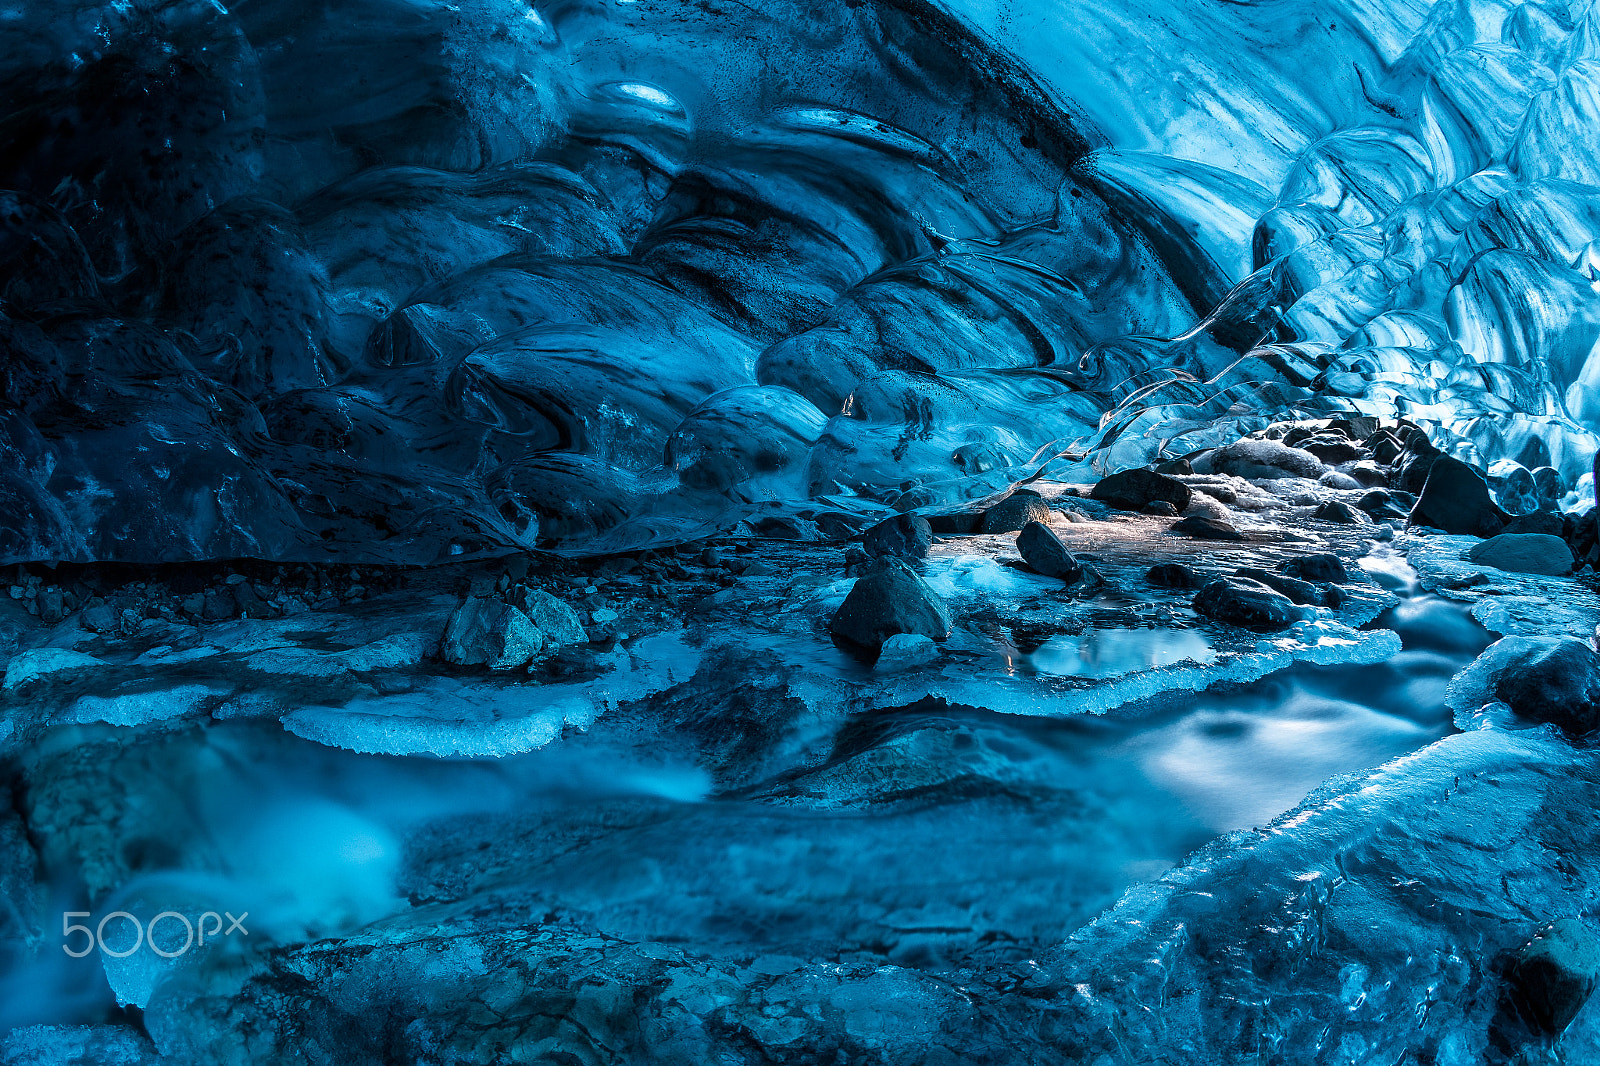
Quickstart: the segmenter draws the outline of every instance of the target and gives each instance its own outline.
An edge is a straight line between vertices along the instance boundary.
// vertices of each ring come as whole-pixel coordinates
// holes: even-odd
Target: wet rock
[[[117,629],[117,615],[110,607],[100,604],[84,609],[81,618],[84,628],[97,633],[114,633]]]
[[[875,671],[894,672],[914,668],[935,661],[939,654],[937,644],[925,635],[900,633],[890,637],[883,643],[874,666]]]
[[[1600,727],[1600,657],[1588,643],[1574,638],[1510,636],[1493,643],[1452,684],[1451,705],[1459,711],[1498,699],[1525,720],[1551,723],[1577,737]]]
[[[39,619],[46,624],[54,625],[64,619],[67,612],[63,595],[60,589],[52,587],[43,590],[37,597]]]
[[[1392,465],[1403,454],[1403,447],[1396,437],[1387,430],[1381,430],[1365,442],[1365,446],[1371,451],[1375,462],[1385,465]]]
[[[858,579],[831,621],[830,630],[834,635],[865,648],[876,650],[895,634],[921,635],[934,640],[944,640],[953,627],[950,616],[940,597],[923,581],[902,564],[894,563]]]
[[[1500,534],[1473,546],[1465,555],[1473,563],[1506,571],[1538,574],[1550,576],[1563,576],[1571,572],[1574,562],[1572,553],[1566,542],[1558,536],[1538,533]]]
[[[546,647],[588,643],[588,637],[579,616],[566,602],[542,590],[517,585],[508,598],[511,605],[522,611],[544,636]]]
[[[1356,461],[1367,457],[1367,453],[1360,447],[1348,439],[1341,436],[1320,435],[1298,444],[1299,449],[1309,453],[1324,463],[1332,465]]]
[[[1047,525],[1036,521],[1026,524],[1017,539],[1017,547],[1028,567],[1037,573],[1069,582],[1076,581],[1081,574],[1081,567],[1059,538]]]
[[[1246,536],[1229,523],[1218,519],[1203,515],[1190,515],[1173,524],[1169,531],[1196,539],[1224,541],[1245,541]]]
[[[1191,568],[1179,563],[1164,563],[1151,566],[1146,575],[1147,582],[1157,587],[1176,589],[1198,589],[1205,583],[1201,576]]]
[[[1430,526],[1451,534],[1490,537],[1502,531],[1508,517],[1493,503],[1485,477],[1469,465],[1447,456],[1440,456],[1432,463],[1426,480],[1410,515],[1410,524]]]
[[[913,560],[925,558],[932,546],[933,532],[929,521],[919,514],[909,513],[894,516],[876,524],[867,530],[862,539],[862,547],[870,556],[890,556]]]
[[[978,512],[956,512],[949,514],[927,516],[932,532],[937,535],[971,535],[977,533],[982,526],[984,515]]]
[[[1091,497],[1123,510],[1140,511],[1153,501],[1164,501],[1172,505],[1175,511],[1180,513],[1188,507],[1192,499],[1192,491],[1189,486],[1173,477],[1143,468],[1134,468],[1110,475],[1100,480],[1091,490]]]
[[[1236,576],[1252,580],[1286,596],[1294,603],[1303,605],[1336,607],[1344,601],[1344,594],[1337,586],[1329,584],[1317,584],[1256,568],[1243,567],[1236,570]]]
[[[1338,500],[1331,500],[1325,502],[1314,511],[1311,518],[1341,524],[1368,524],[1373,520],[1366,512],[1344,501]]]
[[[1306,611],[1281,593],[1248,579],[1236,578],[1209,582],[1194,598],[1193,607],[1197,613],[1224,622],[1252,630],[1273,631],[1284,629],[1306,617]]]
[[[1051,514],[1049,506],[1036,494],[1019,491],[984,512],[982,527],[983,533],[992,534],[1019,531],[1030,522],[1048,522]]]
[[[1342,562],[1335,555],[1324,553],[1317,553],[1285,561],[1279,568],[1284,574],[1310,582],[1323,582],[1344,583],[1349,581],[1349,576]]]
[[[1395,461],[1397,472],[1393,484],[1405,492],[1420,493],[1434,464],[1445,456],[1420,433],[1413,433],[1407,441],[1405,449]]]
[[[1351,464],[1345,468],[1345,474],[1360,487],[1369,488],[1379,488],[1387,486],[1388,477],[1374,462],[1365,461]]]
[[[1177,517],[1178,511],[1169,501],[1157,500],[1145,505],[1142,509],[1142,513],[1163,517]]]
[[[1566,524],[1562,515],[1553,511],[1536,511],[1531,513],[1513,517],[1503,529],[1503,534],[1543,534],[1559,537],[1563,536]]]
[[[1409,508],[1387,491],[1382,489],[1374,489],[1361,496],[1355,503],[1355,507],[1365,512],[1376,520],[1398,519],[1403,520],[1409,516]]]
[[[516,607],[485,597],[469,596],[449,619],[440,650],[441,659],[457,665],[484,665],[497,670],[508,670],[527,664],[544,644],[543,636],[528,616]]]
[[[1340,490],[1353,490],[1363,488],[1364,484],[1347,474],[1337,470],[1331,470],[1319,477],[1319,483],[1327,487]]]
[[[1574,1019],[1600,981],[1600,941],[1581,919],[1562,919],[1547,927],[1517,953],[1507,969],[1506,979],[1517,1010],[1532,1026],[1551,1035],[1561,1034]]]

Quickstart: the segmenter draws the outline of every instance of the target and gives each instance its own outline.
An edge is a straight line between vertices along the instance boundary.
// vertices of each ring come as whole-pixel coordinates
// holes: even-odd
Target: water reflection
[[[1189,661],[1203,666],[1218,658],[1204,634],[1199,631],[1119,627],[1090,629],[1077,636],[1059,635],[1052,637],[1026,658],[1036,671],[1044,674],[1102,679]]]

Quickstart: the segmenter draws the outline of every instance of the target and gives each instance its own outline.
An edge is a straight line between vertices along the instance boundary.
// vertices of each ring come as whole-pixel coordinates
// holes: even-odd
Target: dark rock
[[[1252,580],[1286,596],[1294,603],[1306,605],[1336,607],[1342,603],[1344,598],[1342,591],[1332,584],[1317,584],[1256,568],[1243,567],[1236,570],[1236,576]]]
[[[1507,969],[1506,978],[1516,1009],[1533,1027],[1551,1036],[1560,1035],[1576,1017],[1600,981],[1600,942],[1581,919],[1569,918],[1554,922],[1516,953]]]
[[[543,635],[526,614],[517,608],[486,597],[469,596],[450,617],[439,653],[445,661],[460,665],[485,665],[497,670],[510,670],[527,664],[544,644]]]
[[[1373,520],[1366,512],[1341,500],[1332,500],[1325,502],[1314,511],[1311,517],[1319,520],[1342,524],[1368,524]]]
[[[1173,524],[1169,531],[1197,539],[1227,541],[1245,541],[1247,537],[1228,522],[1202,515],[1190,515]]]
[[[201,616],[205,621],[221,621],[233,618],[238,612],[238,605],[230,590],[225,587],[208,589],[204,595],[204,600]]]
[[[1528,514],[1512,517],[1503,530],[1503,534],[1545,534],[1559,537],[1564,535],[1566,523],[1562,514],[1552,511],[1536,511]]]
[[[1600,727],[1600,657],[1588,643],[1571,637],[1511,637],[1500,639],[1484,651],[1464,675],[1477,674],[1484,678],[1488,695],[1505,703],[1519,716],[1530,721],[1551,723],[1577,737]]]
[[[181,609],[185,614],[196,618],[200,617],[205,607],[205,595],[197,593],[188,596],[181,602]]]
[[[1070,582],[1076,581],[1081,574],[1081,567],[1056,534],[1045,524],[1038,522],[1029,522],[1017,537],[1017,547],[1030,569],[1045,576],[1054,577]]]
[[[1297,446],[1302,450],[1308,452],[1326,464],[1339,464],[1353,462],[1367,457],[1366,451],[1348,439],[1330,436],[1319,436],[1301,443]]]
[[[1146,574],[1147,582],[1158,587],[1176,589],[1198,589],[1205,583],[1201,576],[1190,567],[1177,563],[1163,563],[1151,567]]]
[[[1386,486],[1388,479],[1386,474],[1374,463],[1367,460],[1350,465],[1345,472],[1358,484],[1367,488],[1378,488]]]
[[[1172,477],[1143,468],[1134,468],[1110,475],[1100,480],[1092,489],[1091,497],[1123,510],[1138,511],[1153,501],[1162,500],[1170,503],[1179,514],[1188,507],[1192,497],[1192,490],[1185,484]]]
[[[1332,420],[1328,427],[1328,431],[1341,433],[1356,442],[1365,442],[1378,432],[1380,424],[1378,417],[1354,415]]]
[[[1471,562],[1505,571],[1555,576],[1563,576],[1572,572],[1574,561],[1572,553],[1566,542],[1558,536],[1539,533],[1500,534],[1473,546],[1465,555]]]
[[[118,621],[118,629],[125,636],[131,636],[139,630],[143,622],[143,617],[139,612],[130,608],[121,610]]]
[[[1086,562],[1081,564],[1081,571],[1077,583],[1077,592],[1085,592],[1101,588],[1107,583],[1102,573],[1094,566]]]
[[[830,632],[854,644],[877,651],[890,636],[905,633],[925,636],[937,641],[945,640],[952,629],[951,618],[942,601],[932,589],[905,566],[896,563],[858,579],[831,621]]]
[[[1354,505],[1377,520],[1394,519],[1406,519],[1409,514],[1409,507],[1398,500],[1387,490],[1375,489],[1368,492],[1358,499]]]
[[[1403,446],[1388,430],[1382,430],[1366,441],[1365,445],[1372,454],[1374,461],[1386,465],[1392,465],[1401,455],[1403,451]]]
[[[117,618],[115,612],[104,603],[84,609],[81,618],[84,628],[97,633],[112,633],[116,631],[117,625]]]
[[[1153,469],[1158,474],[1173,476],[1191,475],[1194,473],[1192,465],[1186,457],[1170,460],[1156,464]]]
[[[1436,449],[1422,434],[1413,434],[1411,441],[1396,463],[1397,475],[1393,482],[1398,488],[1411,493],[1420,493],[1435,462],[1443,457],[1443,453]]]
[[[1552,456],[1548,446],[1544,440],[1537,436],[1530,436],[1524,443],[1517,455],[1513,457],[1518,464],[1530,470],[1539,467],[1549,467],[1552,462]]]
[[[67,613],[62,590],[52,587],[41,591],[37,598],[39,617],[42,622],[53,625],[63,620]]]
[[[1030,522],[1048,522],[1051,514],[1049,506],[1037,494],[1017,492],[984,512],[982,530],[987,534],[1018,532]]]
[[[1145,505],[1142,509],[1143,513],[1163,517],[1177,517],[1178,511],[1170,502],[1163,500],[1156,500]]]
[[[1292,603],[1288,597],[1254,581],[1237,579],[1217,580],[1206,585],[1193,599],[1193,606],[1197,613],[1224,622],[1253,630],[1266,631],[1281,630],[1308,616],[1305,609]]]
[[[253,586],[246,579],[230,585],[231,593],[242,615],[252,618],[274,618],[281,615],[281,611],[265,601],[257,594]]]
[[[919,514],[909,513],[894,516],[878,523],[867,530],[862,539],[862,546],[868,554],[878,556],[891,556],[913,560],[925,558],[931,548],[933,535],[929,521]]]
[[[1345,583],[1349,581],[1349,576],[1342,562],[1334,554],[1318,553],[1287,560],[1279,566],[1279,570],[1289,576],[1312,582],[1322,582]]]
[[[937,535],[973,535],[981,528],[984,515],[980,512],[957,512],[949,514],[927,516],[931,531]]]
[[[1431,526],[1447,533],[1491,537],[1503,530],[1507,517],[1493,502],[1484,475],[1465,463],[1441,454],[1433,463],[1409,519],[1411,525]]]

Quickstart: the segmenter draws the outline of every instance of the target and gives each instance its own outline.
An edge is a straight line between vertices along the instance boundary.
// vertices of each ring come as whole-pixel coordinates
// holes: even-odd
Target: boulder
[[[914,560],[925,558],[932,547],[933,531],[928,520],[919,514],[905,513],[883,520],[867,530],[862,539],[862,547],[870,556],[888,556]]]
[[[1048,523],[1051,513],[1049,506],[1037,494],[1019,491],[989,509],[983,514],[982,531],[987,534],[1018,532],[1030,522]]]
[[[1081,573],[1080,565],[1056,534],[1045,524],[1035,521],[1025,525],[1017,539],[1017,547],[1028,567],[1036,573],[1070,582],[1077,580]]]
[[[1189,486],[1173,477],[1143,468],[1134,468],[1116,473],[1101,479],[1092,489],[1091,497],[1123,510],[1140,511],[1152,502],[1159,500],[1169,502],[1179,514],[1188,507],[1193,495]]]
[[[1573,736],[1580,736],[1600,727],[1600,657],[1588,643],[1572,637],[1537,637],[1509,636],[1493,643],[1450,683],[1448,703],[1460,717],[1495,699],[1505,704],[1518,716],[1529,721],[1552,723]]]
[[[564,601],[539,589],[516,586],[508,597],[510,603],[525,614],[531,622],[543,634],[547,647],[587,643],[588,638],[581,620],[573,609]]]
[[[1196,471],[1203,474],[1227,474],[1253,480],[1301,477],[1315,480],[1327,471],[1323,462],[1309,452],[1272,440],[1245,439],[1207,453],[1193,464]]]
[[[1261,631],[1274,631],[1283,629],[1309,616],[1307,610],[1295,604],[1286,596],[1254,581],[1235,578],[1209,582],[1193,599],[1193,609],[1201,615],[1244,628]]]
[[[1600,980],[1600,941],[1581,919],[1569,918],[1556,921],[1545,928],[1516,953],[1506,971],[1507,986],[1517,1011],[1534,1028],[1553,1036],[1561,1034],[1575,1018]]]
[[[1432,464],[1409,519],[1411,525],[1430,526],[1451,534],[1491,537],[1502,530],[1508,518],[1493,501],[1484,475],[1462,461],[1440,455]]]
[[[1344,436],[1319,435],[1296,445],[1299,449],[1309,453],[1324,463],[1332,465],[1353,462],[1367,457],[1365,450]]]
[[[1406,519],[1410,513],[1408,507],[1386,490],[1379,488],[1367,492],[1356,501],[1354,506],[1363,511],[1376,520],[1395,519]]]
[[[1147,504],[1141,509],[1143,513],[1160,517],[1177,517],[1178,512],[1171,502],[1163,500],[1154,500]]]
[[[1319,478],[1319,483],[1327,487],[1339,490],[1354,490],[1366,487],[1363,483],[1345,473],[1338,470],[1330,470]],[[1380,478],[1379,484],[1383,483]]]
[[[977,533],[982,527],[984,515],[980,512],[962,512],[927,516],[932,533],[940,535],[969,535]]]
[[[1318,553],[1287,560],[1279,566],[1279,570],[1289,576],[1312,582],[1326,582],[1343,583],[1348,582],[1349,576],[1342,562],[1334,554]]]
[[[1311,518],[1341,524],[1371,524],[1372,518],[1366,512],[1350,504],[1340,500],[1331,500],[1325,502],[1314,511]]]
[[[1245,541],[1246,536],[1229,523],[1212,517],[1197,514],[1188,516],[1170,526],[1170,531],[1196,539],[1227,541]]]
[[[1333,419],[1329,424],[1327,431],[1341,433],[1354,441],[1365,442],[1379,431],[1379,419],[1374,416],[1352,415],[1343,418]]]
[[[483,665],[498,670],[509,670],[526,664],[543,646],[543,636],[527,615],[515,607],[486,597],[469,596],[450,617],[440,649],[441,658],[457,665]]]
[[[1466,554],[1467,559],[1479,565],[1506,571],[1554,576],[1563,576],[1571,573],[1575,561],[1570,548],[1561,537],[1542,533],[1509,533],[1498,535],[1473,546]]]
[[[1146,575],[1147,582],[1157,587],[1175,589],[1199,589],[1205,582],[1198,573],[1188,566],[1178,563],[1164,563],[1151,566]]]
[[[92,632],[114,634],[118,628],[117,615],[110,607],[102,603],[89,607],[82,612],[81,620],[84,627]]]
[[[1329,584],[1317,584],[1256,568],[1243,567],[1236,570],[1236,576],[1254,581],[1288,597],[1292,602],[1303,605],[1337,607],[1344,602],[1344,594],[1337,586]]]
[[[830,630],[834,635],[859,646],[876,651],[891,637],[897,634],[921,635],[934,640],[945,640],[952,628],[951,618],[941,599],[929,586],[902,564],[892,563],[857,580],[831,621]]]

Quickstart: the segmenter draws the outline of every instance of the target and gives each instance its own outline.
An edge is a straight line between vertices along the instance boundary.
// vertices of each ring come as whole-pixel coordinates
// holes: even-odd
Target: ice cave
[[[1600,1055],[1600,0],[0,0],[0,1066],[1592,1066]]]

